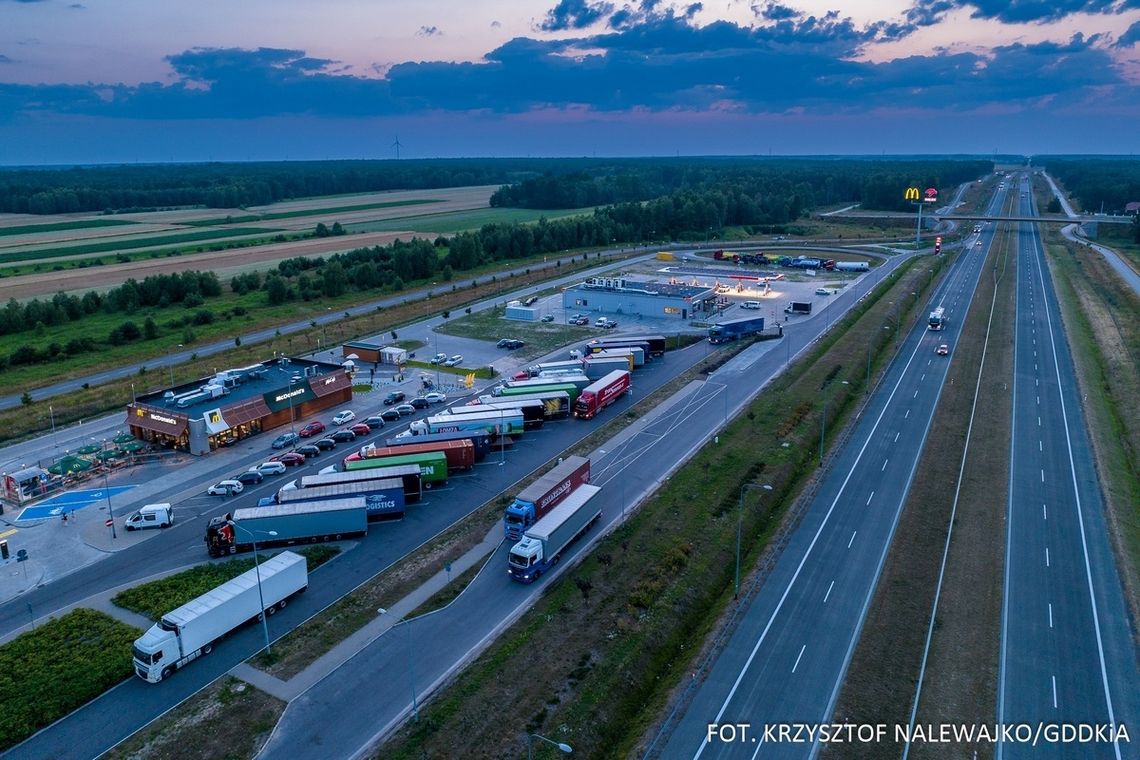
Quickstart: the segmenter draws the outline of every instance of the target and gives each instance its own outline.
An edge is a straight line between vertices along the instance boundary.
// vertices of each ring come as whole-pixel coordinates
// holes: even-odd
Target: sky
[[[0,0],[0,165],[236,160],[403,158],[526,156],[1131,153],[1140,126],[1140,0],[826,0],[674,2],[660,0],[241,0]]]

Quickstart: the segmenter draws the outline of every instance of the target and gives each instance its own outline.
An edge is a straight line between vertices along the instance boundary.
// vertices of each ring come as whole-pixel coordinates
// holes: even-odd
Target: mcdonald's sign
[[[920,201],[920,190],[916,187],[908,187],[905,191],[904,196],[904,200],[911,201]]]

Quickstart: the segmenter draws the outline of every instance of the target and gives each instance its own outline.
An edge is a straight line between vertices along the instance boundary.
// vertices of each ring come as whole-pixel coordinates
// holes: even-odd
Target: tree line
[[[1043,165],[1050,174],[1062,182],[1068,192],[1078,200],[1082,209],[1090,213],[1104,212],[1110,214],[1123,214],[1127,203],[1140,202],[1140,161],[1131,158],[1115,157],[1089,157],[1078,160],[1044,157],[1033,160],[1036,165]],[[1138,243],[1140,241],[1140,220],[1132,226]]]

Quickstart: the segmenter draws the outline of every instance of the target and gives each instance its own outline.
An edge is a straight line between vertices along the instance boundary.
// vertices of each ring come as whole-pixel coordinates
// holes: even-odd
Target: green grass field
[[[502,224],[535,222],[544,217],[549,220],[593,213],[593,207],[587,208],[543,211],[539,210],[499,208],[449,212],[433,215],[406,217],[396,219],[345,225],[345,229],[351,232],[374,232],[411,230],[433,233],[451,233],[481,228],[483,225],[497,223]]]
[[[271,235],[279,230],[263,228],[234,228],[223,230],[207,230],[149,237],[96,242],[77,245],[14,251],[4,253],[0,253],[0,263],[12,263],[54,258],[123,251],[156,246],[197,242],[248,235]]]
[[[75,221],[25,225],[9,227],[0,227],[0,236],[10,236],[46,232],[128,225],[137,224],[130,220],[108,219],[92,219]]]

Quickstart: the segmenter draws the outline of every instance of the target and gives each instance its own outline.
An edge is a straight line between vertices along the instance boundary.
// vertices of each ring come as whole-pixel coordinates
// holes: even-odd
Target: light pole
[[[740,582],[740,566],[742,523],[744,496],[745,492],[750,488],[767,490],[769,492],[773,490],[771,484],[765,484],[745,483],[741,488],[738,516],[738,520],[736,540],[736,563],[734,587],[734,599],[738,598]]]
[[[823,413],[821,419],[821,434],[820,443],[819,466],[822,466],[824,451],[824,444],[826,424],[827,409],[829,398],[829,393],[825,387],[824,395]],[[840,384],[849,385],[848,381],[844,380]]]
[[[241,526],[230,519],[229,523],[233,528],[245,531],[253,538],[253,547],[255,563],[255,572],[257,583],[261,613],[261,618],[265,641],[265,649],[267,656],[271,654],[270,647],[270,643],[261,580],[258,554],[257,547],[257,540],[254,534],[261,533],[265,535],[274,536],[278,535],[276,531],[262,531],[254,530]]]
[[[414,667],[415,657],[411,635],[410,626],[410,622],[407,618],[400,617],[394,625],[403,624],[407,630],[408,650],[408,657],[410,672],[410,681],[412,698],[413,716],[414,722],[418,722],[418,704],[415,686],[415,672]],[[387,608],[378,608],[377,612],[381,615],[389,615]]]
[[[103,472],[104,491],[107,503],[110,527],[111,527],[112,539],[117,539],[116,529],[114,523],[113,509],[109,489],[107,470],[108,469],[107,460],[102,456],[98,456]],[[100,454],[104,454],[106,441],[102,440],[98,442],[100,446]],[[97,439],[91,438],[92,442],[96,442]]]
[[[537,738],[555,747],[561,752],[565,754],[569,754],[573,751],[571,746],[565,743],[557,742],[538,734],[532,733],[528,733],[528,760],[533,760],[533,739]]]
[[[174,357],[171,357],[169,361],[170,381],[171,388],[173,388],[175,384],[174,381],[174,374],[173,370],[174,366]],[[180,350],[183,348],[183,344],[178,344],[176,349]]]

